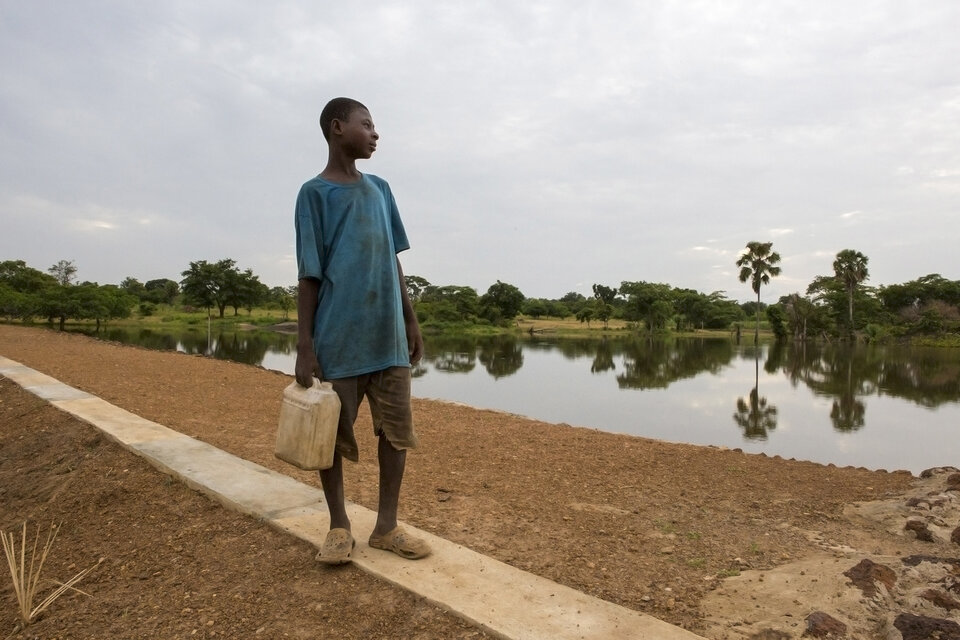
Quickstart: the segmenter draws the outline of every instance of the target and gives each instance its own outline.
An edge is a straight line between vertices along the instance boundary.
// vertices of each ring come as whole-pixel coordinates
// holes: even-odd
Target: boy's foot
[[[316,557],[317,561],[331,565],[338,565],[348,563],[352,561],[352,554],[356,543],[349,530],[342,528],[334,528],[329,531],[321,548]]]
[[[429,545],[421,539],[413,537],[398,527],[383,535],[371,534],[368,543],[370,547],[392,552],[406,559],[417,559],[425,557],[431,553]]]

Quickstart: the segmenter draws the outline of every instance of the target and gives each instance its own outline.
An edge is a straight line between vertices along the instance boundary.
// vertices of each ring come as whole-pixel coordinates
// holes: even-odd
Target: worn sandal
[[[429,545],[421,539],[413,537],[398,527],[387,533],[382,535],[371,534],[368,543],[370,547],[392,552],[406,559],[417,559],[425,557],[431,553]]]
[[[322,563],[332,565],[338,565],[348,563],[352,561],[352,556],[356,543],[349,530],[342,528],[334,528],[329,531],[321,548],[316,557],[316,560]]]

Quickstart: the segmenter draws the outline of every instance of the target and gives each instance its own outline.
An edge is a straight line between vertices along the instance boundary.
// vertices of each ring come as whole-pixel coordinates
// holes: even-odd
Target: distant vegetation
[[[721,291],[707,293],[641,280],[623,281],[617,286],[594,283],[591,297],[572,291],[557,299],[528,298],[515,286],[498,280],[482,294],[470,286],[436,285],[417,275],[406,275],[407,288],[424,332],[496,332],[519,327],[518,318],[539,322],[551,318],[592,331],[615,330],[658,334],[712,330],[739,333],[747,325],[759,340],[760,331],[777,339],[812,340],[853,339],[875,341],[908,340],[929,344],[960,346],[960,282],[933,273],[904,283],[877,287],[866,286],[868,257],[850,248],[837,253],[832,274],[817,276],[804,291],[790,294],[769,305],[761,302],[761,287],[780,274],[780,255],[772,250],[772,243],[749,242],[737,261],[740,282],[749,283],[758,300],[740,304]],[[268,288],[250,269],[240,270],[233,259],[191,262],[177,280],[163,278],[142,282],[129,277],[118,284],[74,283],[77,267],[65,259],[41,272],[18,260],[0,262],[0,314],[8,321],[34,322],[39,319],[62,326],[69,320],[100,324],[129,318],[138,322],[199,321],[270,323],[288,320],[296,304],[296,286]]]

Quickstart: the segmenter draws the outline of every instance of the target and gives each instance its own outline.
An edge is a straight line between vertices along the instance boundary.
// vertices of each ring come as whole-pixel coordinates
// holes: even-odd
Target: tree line
[[[215,307],[223,319],[226,307],[233,307],[236,316],[241,308],[251,312],[253,308],[267,306],[281,310],[285,318],[295,303],[296,287],[266,287],[250,269],[241,271],[232,258],[213,262],[202,260],[190,263],[179,281],[163,278],[143,282],[131,277],[125,278],[119,285],[90,282],[76,282],[77,267],[72,261],[62,260],[43,271],[31,267],[21,260],[0,261],[0,313],[9,320],[16,319],[30,321],[41,316],[51,323],[58,322],[62,329],[67,320],[94,320],[98,327],[109,320],[129,317],[135,309],[143,316],[151,316],[160,304],[180,304],[187,309],[202,308],[210,315]]]
[[[405,276],[407,290],[423,327],[438,330],[477,325],[508,326],[517,316],[573,318],[589,326],[596,321],[606,326],[611,319],[624,320],[634,329],[657,332],[703,329],[733,330],[752,318],[757,341],[763,320],[778,338],[804,339],[863,336],[872,340],[919,334],[960,333],[960,283],[933,273],[908,282],[874,288],[863,284],[869,279],[868,258],[859,251],[844,249],[833,260],[833,273],[815,277],[804,292],[783,296],[773,304],[763,304],[760,290],[781,273],[780,258],[770,242],[749,242],[737,260],[740,282],[749,283],[757,300],[740,304],[719,290],[709,293],[648,281],[623,281],[617,286],[593,283],[591,296],[572,291],[557,299],[527,298],[517,286],[497,280],[483,295],[469,285],[436,285],[417,275]],[[263,307],[281,310],[284,320],[296,303],[296,286],[267,288],[250,269],[241,270],[233,259],[191,261],[178,280],[160,278],[143,283],[129,276],[117,285],[88,282],[75,283],[77,270],[72,261],[61,260],[43,272],[16,260],[0,262],[0,314],[9,319],[31,320],[40,317],[62,324],[68,319],[102,322],[131,315],[135,311],[149,317],[160,303],[207,310],[209,317],[215,308],[221,319],[230,306],[235,312]]]
[[[960,281],[952,281],[932,273],[904,283],[872,288],[864,284],[869,278],[868,257],[855,249],[844,249],[837,253],[832,264],[833,274],[815,276],[803,294],[799,292],[780,297],[776,304],[765,307],[766,316],[776,337],[803,340],[813,337],[881,340],[916,335],[960,334]],[[757,296],[755,341],[758,339],[761,306],[760,289],[781,273],[779,254],[772,250],[772,242],[748,242],[736,263],[740,269],[739,278],[741,282],[749,282]]]

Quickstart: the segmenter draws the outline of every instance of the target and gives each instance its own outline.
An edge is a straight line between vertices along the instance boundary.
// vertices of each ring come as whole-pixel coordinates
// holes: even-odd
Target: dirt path
[[[556,425],[434,401],[416,400],[414,409],[423,448],[410,454],[401,505],[401,519],[518,567],[593,595],[718,638],[747,627],[707,609],[707,597],[725,589],[724,577],[788,565],[823,553],[828,547],[910,554],[929,552],[929,544],[889,530],[889,523],[844,513],[845,505],[903,495],[916,481],[911,475],[832,467],[711,448],[674,444]],[[0,525],[8,531],[24,521],[65,523],[57,547],[62,571],[52,564],[50,575],[63,578],[103,556],[107,561],[84,583],[92,597],[72,596],[55,606],[47,618],[17,637],[177,637],[250,636],[260,629],[263,637],[469,638],[483,635],[432,607],[350,568],[334,572],[314,564],[310,548],[226,511],[169,480],[4,380],[0,380]],[[316,478],[274,459],[272,445],[281,391],[291,378],[250,366],[98,342],[85,337],[0,324],[0,353],[131,411],[260,464],[316,485]],[[362,427],[361,462],[347,467],[347,497],[370,508],[376,508],[376,464],[372,434]],[[810,613],[801,601],[788,613],[795,621]],[[12,628],[15,621],[5,601],[0,624]]]

